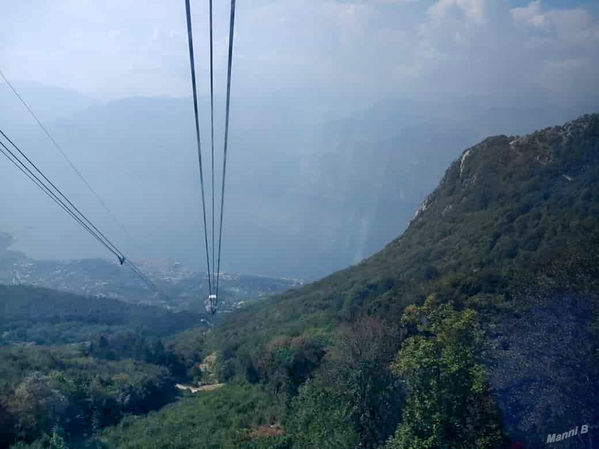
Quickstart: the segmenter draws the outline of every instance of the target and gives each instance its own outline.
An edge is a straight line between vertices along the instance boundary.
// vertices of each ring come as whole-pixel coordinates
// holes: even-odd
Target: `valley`
[[[204,313],[204,301],[207,296],[207,275],[190,269],[180,262],[168,260],[140,260],[139,265],[150,278],[167,294],[168,298],[156,292],[152,291],[131,272],[123,268],[116,262],[112,262],[101,259],[90,259],[65,261],[35,260],[20,252],[10,250],[9,245],[13,243],[12,237],[5,233],[0,233],[0,283],[7,285],[27,285],[54,289],[85,296],[95,296],[123,300],[130,303],[160,306],[173,311],[190,310],[200,313]],[[218,312],[224,313],[231,311],[246,304],[303,284],[301,280],[223,273],[221,277],[222,283],[222,302]]]
[[[599,364],[597,359],[599,336],[599,115],[595,114],[520,137],[494,135],[467,149],[448,168],[438,187],[424,200],[405,232],[381,251],[355,265],[305,286],[289,281],[226,276],[229,291],[262,299],[234,304],[212,324],[185,304],[184,286],[194,278],[179,265],[143,266],[156,280],[181,294],[175,307],[148,300],[83,297],[34,287],[10,286],[0,288],[3,368],[0,386],[3,447],[143,448],[353,448],[543,448],[553,429],[599,422]],[[76,262],[71,270],[87,269],[96,275],[77,288],[107,288],[94,280],[103,272],[118,268],[106,262]],[[592,424],[582,439],[557,436],[550,443],[573,449],[598,437]],[[44,271],[34,264],[26,279],[60,279],[59,263]],[[4,257],[21,267],[18,254],[7,250]],[[292,289],[264,297],[285,285]]]

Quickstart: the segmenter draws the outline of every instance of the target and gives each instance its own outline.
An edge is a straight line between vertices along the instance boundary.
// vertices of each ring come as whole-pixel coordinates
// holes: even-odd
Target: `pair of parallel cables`
[[[225,128],[219,228],[218,237],[218,250],[215,245],[214,127],[214,88],[213,65],[213,9],[212,0],[209,0],[210,28],[210,78],[211,140],[212,228],[212,271],[210,267],[210,249],[208,243],[208,230],[206,216],[206,209],[197,94],[191,20],[190,1],[185,0],[194,108],[196,138],[200,175],[206,256],[208,277],[210,308],[213,314],[216,311],[220,276],[223,220],[229,127],[232,60],[235,14],[235,0],[231,0],[227,80]],[[127,265],[146,285],[160,294],[168,298],[133,262],[129,260],[119,248],[109,239],[81,211],[0,128],[0,133],[5,141],[0,140],[0,152],[52,200],[120,261],[120,265]],[[131,239],[130,235],[102,199],[72,162],[31,108],[1,71],[0,75],[15,95],[24,106],[66,161],[119,227]]]
[[[211,232],[212,246],[208,245],[208,232],[201,144],[194,56],[190,0],[185,0],[189,54],[191,74],[196,139],[200,177],[205,247],[208,279],[209,301],[209,307],[212,313],[215,313],[218,303],[222,240],[223,217],[224,205],[229,127],[231,80],[235,13],[235,0],[231,0],[229,31],[229,39],[226,100],[224,141],[219,229],[218,234],[218,247],[215,246],[215,203],[214,148],[214,86],[213,53],[213,0],[209,0],[210,50],[210,105],[211,137],[211,167],[212,221]]]
[[[18,169],[94,238],[118,259],[120,264],[128,267],[152,290],[167,298],[169,297],[160,289],[130,260],[124,254],[65,194],[57,185],[46,176],[43,172],[8,136],[4,131],[0,128],[0,152]],[[79,171],[75,169],[91,191],[95,192],[83,177]],[[1,71],[0,74],[13,90],[14,89]],[[102,205],[109,210],[102,200]],[[35,116],[29,107],[27,108]],[[116,219],[112,213],[112,217]]]
[[[126,257],[122,251],[102,232],[97,227],[42,171],[7,135],[4,131],[0,129],[0,152],[27,177],[86,231],[118,259],[119,263],[126,266],[152,290],[168,299],[167,295],[141,271],[139,267]],[[123,225],[116,217],[74,164],[28,104],[0,69],[0,76],[14,94],[24,106],[55,147],[88,189],[96,198],[108,214],[127,236],[131,241],[132,238]]]

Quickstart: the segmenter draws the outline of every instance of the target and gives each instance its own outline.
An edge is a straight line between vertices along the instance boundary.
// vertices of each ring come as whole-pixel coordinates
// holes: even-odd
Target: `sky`
[[[466,148],[491,134],[520,134],[573,119],[585,112],[599,112],[599,1],[586,0],[238,0],[236,17],[228,195],[225,223],[224,268],[231,271],[313,279],[361,260],[400,235],[424,197],[434,189],[448,164]],[[0,20],[0,69],[18,87],[77,166],[129,230],[143,243],[130,251],[134,258],[176,258],[202,270],[202,241],[185,16],[184,0],[21,0],[4,7]],[[103,251],[10,167],[0,163],[0,231],[8,231],[18,240],[14,247],[36,258],[106,257]],[[0,83],[0,124],[117,241],[127,241],[6,87]],[[208,1],[191,0],[203,139],[207,143],[208,47]],[[214,0],[217,149],[222,147],[223,97],[226,77],[229,1]]]
[[[261,96],[279,92],[337,97],[360,104],[374,103],[389,96],[442,96],[459,92],[464,95],[493,94],[511,95],[536,90],[574,100],[599,92],[599,8],[595,0],[269,0],[238,1],[235,49],[234,95],[242,96]],[[0,22],[0,66],[10,79],[31,81],[72,89],[101,100],[133,96],[189,96],[189,73],[187,57],[184,1],[180,0],[22,0],[5,7]],[[208,39],[207,2],[191,1],[201,88],[207,88]],[[217,89],[224,89],[227,37],[228,1],[215,0],[215,49]]]

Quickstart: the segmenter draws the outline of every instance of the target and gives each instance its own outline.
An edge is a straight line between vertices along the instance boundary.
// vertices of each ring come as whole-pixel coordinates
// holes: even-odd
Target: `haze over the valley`
[[[224,233],[223,270],[268,275],[315,278],[367,257],[403,231],[423,198],[435,186],[449,162],[465,148],[490,134],[520,134],[599,110],[599,4],[593,1],[397,0],[294,0],[278,2],[258,0],[238,4],[233,83],[230,151]],[[0,20],[0,66],[132,236],[125,235],[90,194],[5,85],[0,84],[0,126],[133,258],[173,258],[203,271],[203,241],[183,5],[182,1],[26,1],[14,5]],[[5,160],[0,165],[4,188],[0,190],[0,230],[14,235],[16,248],[35,258],[59,259],[109,256]],[[197,64],[201,93],[203,144],[206,159],[209,151],[207,36],[206,5],[194,4]],[[216,7],[217,151],[221,151],[226,42],[227,2],[217,1]]]

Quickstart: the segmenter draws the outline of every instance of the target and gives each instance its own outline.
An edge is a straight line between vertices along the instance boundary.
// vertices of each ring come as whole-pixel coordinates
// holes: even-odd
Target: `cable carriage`
[[[209,294],[207,300],[205,301],[205,305],[206,311],[212,313],[210,314],[215,314],[217,309],[217,295],[215,294]]]

